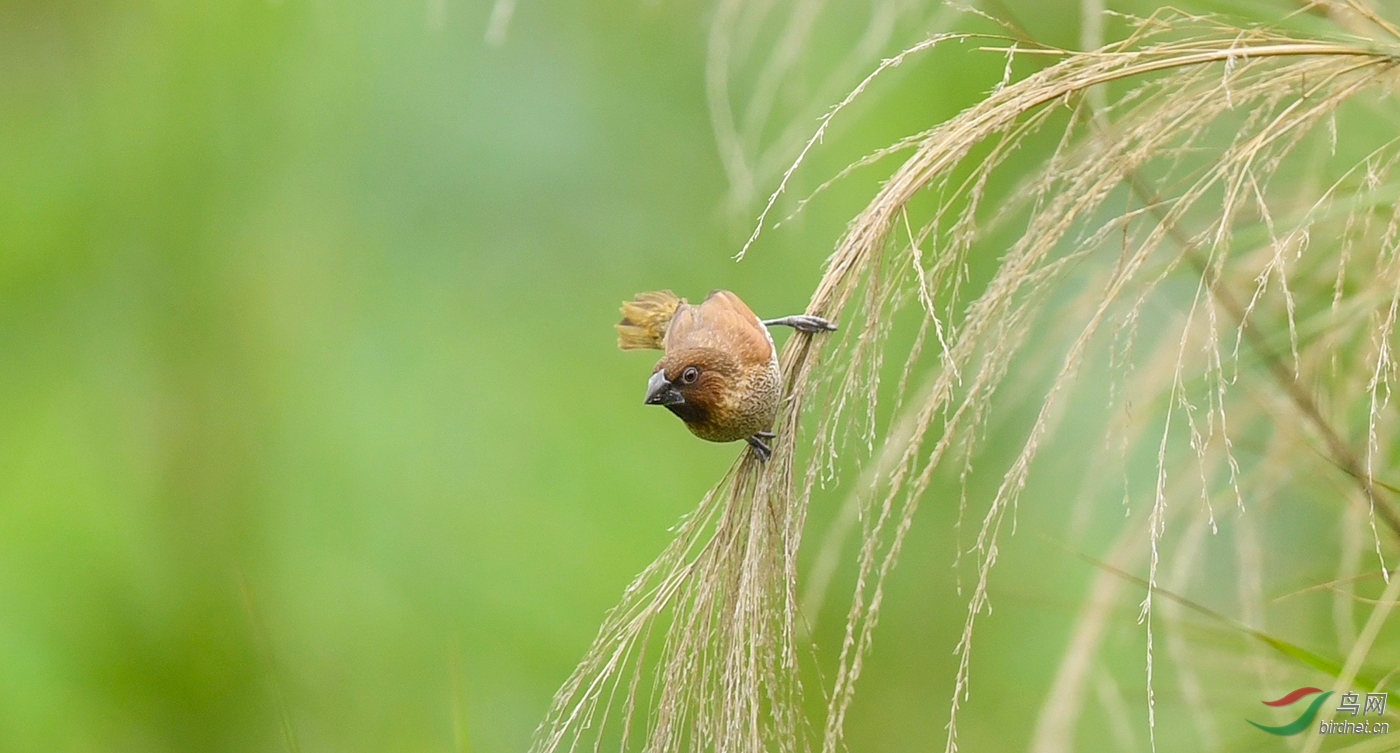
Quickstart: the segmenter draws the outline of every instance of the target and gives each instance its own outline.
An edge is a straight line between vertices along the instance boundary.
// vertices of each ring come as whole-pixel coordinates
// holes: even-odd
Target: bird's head
[[[648,384],[645,400],[646,405],[663,405],[687,423],[705,424],[728,404],[732,391],[737,388],[741,376],[739,363],[733,356],[719,349],[700,347],[680,350],[666,355],[656,366]]]

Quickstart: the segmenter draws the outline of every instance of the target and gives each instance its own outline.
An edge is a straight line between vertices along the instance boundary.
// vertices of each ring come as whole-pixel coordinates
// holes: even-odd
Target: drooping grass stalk
[[[1393,545],[1400,522],[1376,481],[1389,468],[1385,448],[1396,427],[1384,408],[1396,367],[1390,345],[1400,304],[1400,215],[1385,200],[1399,156],[1395,140],[1383,141],[1328,186],[1299,182],[1300,164],[1349,108],[1390,109],[1367,96],[1395,85],[1400,57],[1382,42],[1304,38],[1169,12],[1138,21],[1126,40],[1089,53],[1012,44],[987,48],[1008,58],[1007,79],[979,103],[862,163],[906,153],[832,253],[806,311],[841,321],[842,334],[830,341],[794,336],[779,356],[789,399],[779,417],[773,459],[765,466],[746,453],[679,528],[671,545],[629,586],[575,672],[560,690],[536,738],[535,750],[607,749],[838,752],[883,603],[885,584],[935,476],[947,472],[966,481],[1000,394],[1053,308],[1059,334],[1037,411],[990,500],[960,499],[960,515],[978,523],[966,553],[975,563],[953,685],[946,750],[957,749],[959,710],[968,698],[976,622],[989,609],[990,577],[1038,453],[1062,424],[1076,377],[1107,351],[1120,382],[1109,407],[1141,406],[1121,430],[1122,446],[1151,448],[1157,471],[1121,558],[1139,555],[1147,570],[1141,616],[1147,640],[1148,734],[1155,746],[1154,607],[1162,541],[1179,503],[1197,495],[1206,514],[1189,531],[1216,528],[1212,492],[1226,491],[1239,511],[1270,469],[1317,451],[1356,482],[1354,499],[1371,522],[1376,555]],[[861,537],[841,644],[817,649],[835,655],[824,719],[805,719],[801,709],[798,553],[814,486],[865,453],[873,453],[850,496]],[[1056,715],[1042,713],[1032,747],[1040,751],[1065,750],[1104,619],[1102,594],[1091,598],[1056,683]],[[940,35],[885,60],[822,120],[762,211],[749,250],[796,171],[836,118],[881,75],[921,52],[965,35]],[[1051,125],[1064,128],[1059,144],[1015,194],[987,203],[990,177],[1014,161],[1024,140]],[[898,309],[918,305],[918,329],[903,353],[890,346]],[[891,390],[880,378],[886,363],[902,364],[887,430],[877,421],[876,404]],[[974,253],[1000,259],[988,281],[970,281],[966,264]],[[1052,56],[1049,66],[1015,80],[1010,60],[1025,55]],[[1268,437],[1258,461],[1242,461],[1235,440],[1252,433]],[[1280,410],[1307,418],[1301,437],[1270,431]],[[1015,228],[1008,248],[987,248],[991,229]],[[1263,608],[1261,589],[1241,581],[1245,601]],[[1352,677],[1357,648],[1375,638],[1369,622],[1346,664]],[[1102,106],[1086,107],[1086,94],[1106,88]],[[1173,316],[1143,317],[1148,306],[1174,309]],[[1364,421],[1337,406],[1366,405]],[[1183,569],[1195,548],[1177,546]]]

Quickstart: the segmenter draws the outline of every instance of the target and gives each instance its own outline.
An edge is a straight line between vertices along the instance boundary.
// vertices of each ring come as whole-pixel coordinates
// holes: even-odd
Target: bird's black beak
[[[681,394],[665,377],[664,371],[658,370],[649,380],[644,404],[668,406],[681,404],[685,402],[684,398]]]

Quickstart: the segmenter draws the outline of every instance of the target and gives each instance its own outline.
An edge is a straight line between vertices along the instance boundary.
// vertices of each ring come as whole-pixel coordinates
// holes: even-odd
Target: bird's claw
[[[747,443],[751,446],[761,461],[766,463],[772,455],[772,450],[763,440],[765,438],[772,439],[775,435],[771,432],[760,432],[746,438]]]
[[[798,331],[808,333],[814,333],[826,331],[835,331],[838,327],[827,319],[813,315],[799,314],[764,321],[764,325],[771,326],[780,325],[789,326]]]

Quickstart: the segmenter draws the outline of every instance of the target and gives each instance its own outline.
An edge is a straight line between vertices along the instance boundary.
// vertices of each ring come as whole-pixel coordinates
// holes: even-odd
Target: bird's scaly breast
[[[768,369],[756,370],[734,389],[730,391],[728,398],[717,410],[711,411],[693,421],[678,411],[677,415],[686,421],[687,427],[697,436],[708,441],[727,442],[744,439],[758,432],[771,429],[776,416],[780,395],[780,376],[775,359]]]

